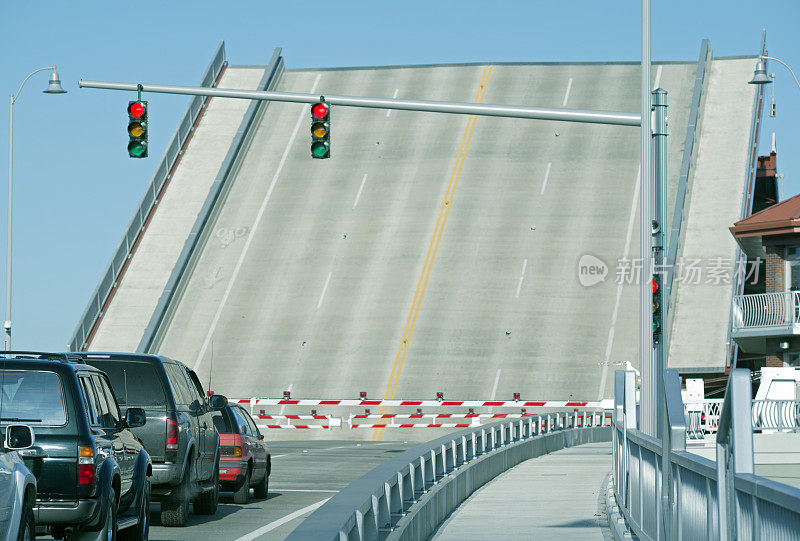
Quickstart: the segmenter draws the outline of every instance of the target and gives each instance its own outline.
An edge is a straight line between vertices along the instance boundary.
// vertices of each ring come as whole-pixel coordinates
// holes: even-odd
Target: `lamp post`
[[[52,70],[50,76],[48,87],[42,92],[50,94],[62,94],[67,92],[62,87],[55,65],[34,70],[23,81],[16,93],[10,96],[9,146],[8,200],[7,245],[6,284],[6,316],[4,324],[5,333],[4,350],[10,350],[11,328],[12,255],[12,209],[13,181],[13,116],[14,106],[25,84],[31,76],[41,71]]]
[[[790,66],[781,60],[772,56],[761,55],[756,65],[753,78],[748,84],[763,85],[772,83],[771,78],[774,78],[774,74],[767,74],[765,60],[775,60],[787,68],[792,75],[799,89],[800,87],[800,82]]]

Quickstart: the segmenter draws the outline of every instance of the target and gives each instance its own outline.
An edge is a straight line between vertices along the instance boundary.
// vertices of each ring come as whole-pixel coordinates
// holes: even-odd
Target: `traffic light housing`
[[[330,121],[331,111],[330,104],[323,102],[317,102],[312,105],[311,110],[311,135],[312,137],[310,150],[312,158],[317,159],[326,159],[330,157]]]
[[[660,277],[661,276],[655,275],[652,280],[652,322],[653,344],[659,343],[660,341],[662,330],[662,317]]]
[[[128,114],[128,123],[127,130],[129,138],[128,149],[129,158],[144,158],[148,156],[148,131],[147,120],[148,114],[146,101],[137,100],[129,102],[127,110]]]

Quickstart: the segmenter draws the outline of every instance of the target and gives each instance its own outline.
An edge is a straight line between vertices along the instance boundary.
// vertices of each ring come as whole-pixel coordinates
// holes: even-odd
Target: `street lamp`
[[[794,72],[786,63],[779,59],[765,55],[761,55],[756,65],[753,78],[748,84],[763,85],[772,83],[771,77],[772,79],[775,74],[767,74],[765,64],[766,59],[774,60],[785,66],[792,75],[799,88],[800,88],[800,82]]]
[[[7,250],[6,283],[6,318],[4,323],[5,335],[5,349],[10,350],[11,326],[11,297],[12,275],[12,206],[13,184],[13,117],[14,105],[28,79],[35,74],[42,71],[51,70],[48,87],[42,92],[50,94],[62,94],[68,92],[63,89],[55,65],[50,67],[40,68],[30,73],[23,81],[16,94],[10,96],[9,148],[8,202]]]

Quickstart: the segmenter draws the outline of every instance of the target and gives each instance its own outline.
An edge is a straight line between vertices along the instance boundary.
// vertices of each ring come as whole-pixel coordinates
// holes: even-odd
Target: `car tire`
[[[261,499],[267,499],[268,497],[269,475],[267,470],[265,470],[263,479],[255,485],[254,490],[254,497]]]
[[[23,507],[19,528],[17,539],[19,541],[29,541],[35,539],[35,522],[33,510],[27,502]]]
[[[191,461],[187,466],[184,477],[178,487],[168,496],[162,500],[160,517],[162,526],[167,527],[181,527],[185,526],[188,520],[192,465]]]
[[[103,526],[100,531],[80,531],[66,535],[66,541],[98,541],[102,540],[113,541],[117,541],[118,527],[116,492],[112,489],[110,494],[111,500],[107,507],[105,520]]]
[[[149,538],[150,515],[151,487],[151,481],[145,478],[145,483],[142,504],[139,510],[138,522],[136,526],[125,529],[119,532],[120,541],[147,541]]]
[[[217,512],[220,488],[219,473],[219,465],[217,460],[217,464],[215,467],[213,479],[213,486],[212,490],[200,494],[195,500],[193,504],[194,513],[202,515],[213,515]]]
[[[244,479],[234,492],[234,503],[239,504],[247,504],[249,500],[250,487],[251,479],[252,472],[250,467],[248,467]]]

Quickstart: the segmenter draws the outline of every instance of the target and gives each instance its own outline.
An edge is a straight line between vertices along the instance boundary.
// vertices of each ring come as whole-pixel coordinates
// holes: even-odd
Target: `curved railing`
[[[428,538],[442,521],[475,490],[504,471],[525,460],[569,446],[596,441],[611,441],[610,428],[599,426],[605,423],[605,412],[566,412],[532,416],[515,421],[490,424],[457,432],[415,447],[376,467],[341,491],[314,512],[288,536],[290,541],[413,539]]]

